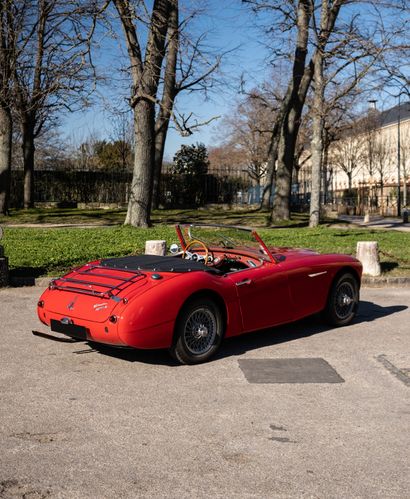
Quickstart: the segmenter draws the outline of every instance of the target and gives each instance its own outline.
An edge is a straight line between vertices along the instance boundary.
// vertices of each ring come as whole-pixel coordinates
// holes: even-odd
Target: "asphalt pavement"
[[[360,313],[353,325],[333,330],[312,318],[297,323],[225,341],[219,355],[214,361],[198,366],[177,366],[164,351],[132,351],[98,347],[61,337],[54,339],[32,335],[32,329],[46,334],[48,330],[37,321],[35,310],[40,288],[0,289],[1,349],[0,354],[0,497],[5,498],[177,498],[409,498],[410,485],[410,288],[362,289]]]

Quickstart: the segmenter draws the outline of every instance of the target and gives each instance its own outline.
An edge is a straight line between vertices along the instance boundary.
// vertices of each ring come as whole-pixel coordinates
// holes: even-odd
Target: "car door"
[[[228,277],[232,282],[236,288],[241,310],[244,331],[249,331],[266,328],[277,324],[292,321],[292,311],[287,274],[282,269],[280,264],[268,263],[264,263],[261,267],[242,270],[229,274]]]
[[[283,262],[283,266],[287,271],[290,294],[293,304],[295,320],[319,312],[324,308],[328,293],[330,276],[329,271],[329,266],[325,264],[318,264],[310,258],[306,258],[306,262],[297,261]]]

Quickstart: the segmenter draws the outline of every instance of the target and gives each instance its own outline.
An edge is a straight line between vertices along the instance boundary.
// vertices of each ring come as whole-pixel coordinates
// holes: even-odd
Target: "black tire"
[[[357,280],[351,273],[347,272],[338,276],[333,283],[329,294],[327,304],[324,313],[325,320],[331,325],[336,326],[343,326],[349,324],[356,314],[359,301],[359,286]]]
[[[196,299],[188,303],[182,310],[178,317],[176,325],[174,343],[170,350],[171,355],[182,364],[197,364],[206,361],[214,355],[221,343],[224,329],[223,316],[219,307],[210,299],[205,297]]]

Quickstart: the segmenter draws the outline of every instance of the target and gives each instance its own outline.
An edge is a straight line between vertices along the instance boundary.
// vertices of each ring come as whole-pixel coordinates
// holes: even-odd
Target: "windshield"
[[[179,226],[185,245],[194,240],[198,240],[204,243],[211,248],[218,247],[228,249],[242,249],[254,252],[260,258],[268,260],[273,260],[269,252],[261,239],[256,232],[248,228],[230,226],[210,225],[201,225],[192,224]]]

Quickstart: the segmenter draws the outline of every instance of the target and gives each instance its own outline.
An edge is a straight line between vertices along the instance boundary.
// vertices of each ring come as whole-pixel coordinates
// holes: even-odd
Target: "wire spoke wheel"
[[[328,323],[334,326],[343,326],[349,324],[356,314],[359,302],[359,282],[349,271],[336,278],[330,291],[327,303],[324,312],[325,317]]]
[[[187,303],[183,308],[177,320],[175,334],[174,342],[170,349],[171,355],[178,361],[183,364],[195,364],[204,362],[213,356],[220,346],[224,333],[224,323],[222,310],[213,300],[207,297],[199,297]]]
[[[217,332],[217,323],[214,314],[207,308],[200,308],[191,313],[186,322],[183,335],[187,349],[194,355],[201,355],[207,353],[214,343]]]
[[[354,309],[356,301],[355,294],[355,290],[352,284],[348,280],[341,283],[337,289],[335,299],[335,312],[337,316],[340,320],[344,320],[349,317],[352,313]]]

